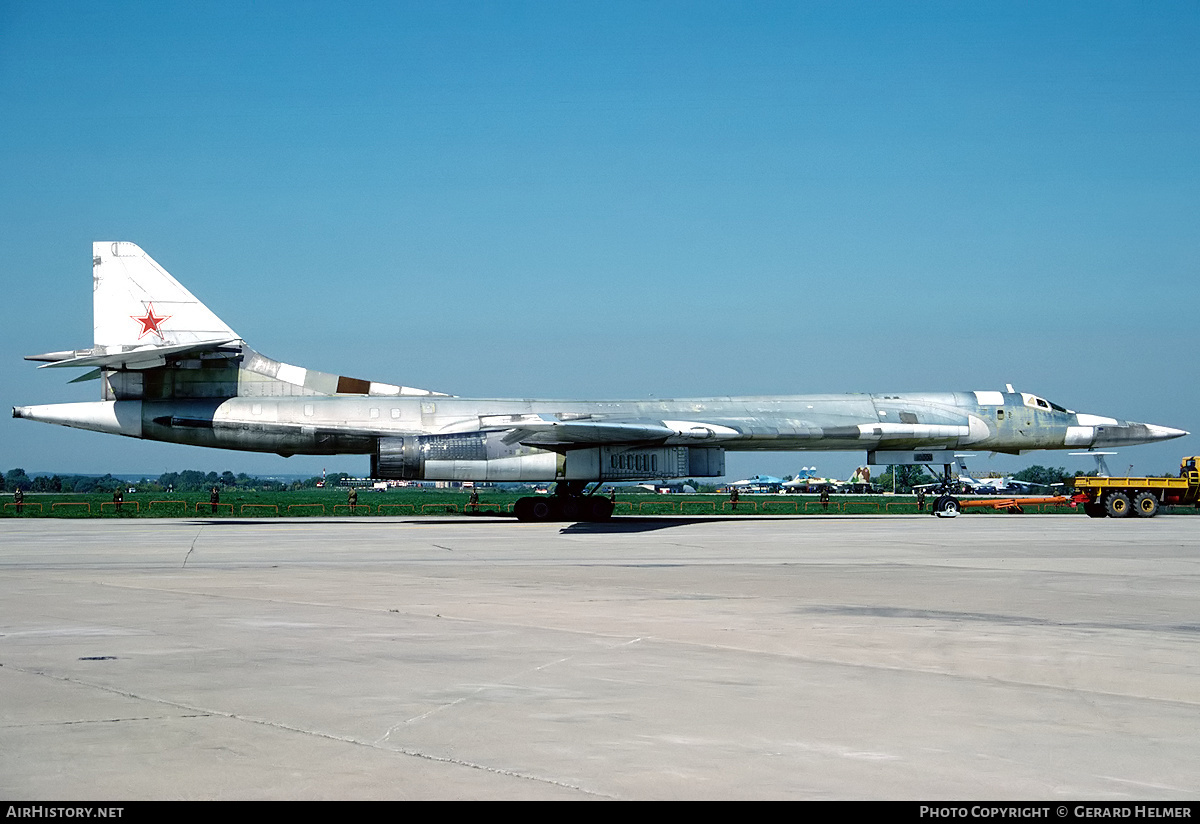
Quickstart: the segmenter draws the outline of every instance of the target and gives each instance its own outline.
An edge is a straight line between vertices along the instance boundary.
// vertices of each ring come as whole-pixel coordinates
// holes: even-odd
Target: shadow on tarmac
[[[580,522],[565,524],[560,530],[560,534],[630,534],[704,523],[729,522],[795,520],[784,517],[757,515],[753,516],[699,516],[695,517],[677,516],[616,516],[607,522]],[[330,519],[315,517],[300,518],[269,518],[255,519],[235,518],[189,519],[187,523],[197,526],[219,526],[263,527],[284,526],[293,527],[300,521],[318,523],[329,523]],[[493,525],[499,523],[519,523],[512,517],[460,517],[450,519],[432,519],[428,518],[404,519],[401,523],[453,523],[457,525]],[[393,525],[398,522],[394,520],[384,521],[357,519],[337,519],[337,523],[349,526],[380,526]]]

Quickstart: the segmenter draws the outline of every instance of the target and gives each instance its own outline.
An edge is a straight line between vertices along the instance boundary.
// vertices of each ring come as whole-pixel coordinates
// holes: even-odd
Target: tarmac
[[[240,799],[647,799],[1198,800],[1200,788],[1200,518],[1092,519],[1081,516],[963,516],[953,519],[913,516],[619,518],[610,524],[522,524],[509,519],[5,519],[0,528],[0,797],[39,800]]]

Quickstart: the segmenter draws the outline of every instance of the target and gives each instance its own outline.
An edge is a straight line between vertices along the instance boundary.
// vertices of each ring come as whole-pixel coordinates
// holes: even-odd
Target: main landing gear
[[[609,499],[594,495],[601,485],[597,484],[591,495],[583,493],[589,482],[583,481],[566,481],[556,484],[554,494],[547,496],[525,497],[518,499],[514,507],[514,513],[519,521],[578,521],[601,522],[609,520],[613,512],[613,504]]]

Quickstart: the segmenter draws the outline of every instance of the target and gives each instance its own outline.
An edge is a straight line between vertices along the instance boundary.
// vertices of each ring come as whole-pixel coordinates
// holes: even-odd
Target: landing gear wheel
[[[935,501],[933,509],[933,514],[940,518],[951,518],[956,517],[959,513],[959,505],[957,500],[951,496],[944,496]]]
[[[1097,503],[1085,503],[1083,506],[1084,511],[1087,516],[1093,518],[1101,518],[1105,517],[1107,513],[1103,504]]]
[[[582,499],[574,496],[563,496],[555,503],[558,503],[558,518],[567,521],[578,521],[583,519],[582,517],[584,508]]]
[[[1132,508],[1129,497],[1123,492],[1111,492],[1105,499],[1104,506],[1107,513],[1110,517],[1119,518],[1126,517],[1130,512]]]
[[[554,520],[557,515],[557,509],[556,502],[550,499],[540,498],[534,498],[530,510],[533,520],[538,521],[545,521]]]
[[[951,495],[943,495],[936,499],[933,508],[934,513],[943,517],[954,517],[959,513],[960,509],[959,501]]]
[[[514,506],[514,513],[519,521],[527,522],[552,520],[556,517],[558,508],[554,500],[546,497],[525,497],[518,500]]]
[[[513,508],[514,514],[519,521],[528,521],[532,520],[529,510],[531,504],[534,499],[525,497],[517,500]]]
[[[1159,507],[1158,499],[1150,492],[1141,492],[1134,497],[1133,502],[1133,509],[1139,517],[1152,517],[1157,514]]]
[[[613,505],[612,501],[601,498],[592,498],[592,511],[590,515],[589,521],[611,521],[612,517]]]

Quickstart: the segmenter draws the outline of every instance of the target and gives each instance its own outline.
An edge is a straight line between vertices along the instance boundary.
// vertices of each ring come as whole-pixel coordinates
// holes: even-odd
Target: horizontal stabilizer
[[[44,355],[27,356],[26,360],[41,361],[48,361],[37,368],[84,367],[93,367],[105,369],[128,369],[151,368],[165,363],[165,358],[217,350],[223,346],[241,342],[237,337],[224,340],[218,340],[162,346],[149,346],[123,352],[95,354],[95,349],[64,353],[48,353]],[[62,359],[53,358],[59,354],[71,355]]]
[[[80,375],[67,383],[71,384],[100,379],[102,373],[101,369],[97,368]]]

